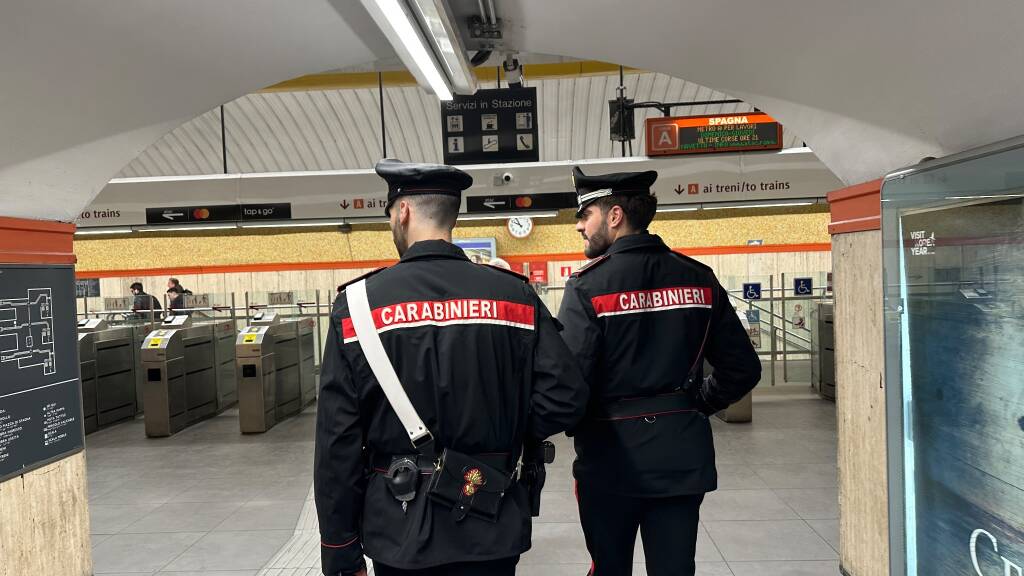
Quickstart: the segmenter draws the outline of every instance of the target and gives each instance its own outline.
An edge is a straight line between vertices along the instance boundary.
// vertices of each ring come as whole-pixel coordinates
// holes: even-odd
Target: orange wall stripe
[[[878,179],[831,192],[826,197],[830,205],[832,220],[828,228],[830,234],[837,234],[875,230],[880,229],[880,191],[883,181]]]
[[[56,222],[5,217],[0,217],[0,263],[11,264],[73,264],[77,261],[73,251],[73,237],[76,225]]]
[[[288,263],[275,263],[224,265],[124,270],[110,270],[76,271],[78,278],[107,278],[174,275],[287,271],[374,268],[393,265],[397,260],[380,260]],[[678,248],[674,250],[691,256],[741,254],[831,251],[831,243],[809,243],[779,245]],[[502,257],[507,261],[516,263],[527,262],[552,262],[582,260],[586,259],[583,252],[550,254],[520,255]]]

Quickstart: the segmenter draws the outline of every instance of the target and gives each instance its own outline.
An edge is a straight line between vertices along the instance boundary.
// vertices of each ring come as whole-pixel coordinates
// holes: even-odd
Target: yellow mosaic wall
[[[398,258],[387,225],[357,226],[349,233],[343,234],[332,228],[196,231],[183,235],[175,233],[140,233],[111,237],[81,237],[74,242],[79,271],[120,270],[229,265],[384,260]],[[821,243],[831,242],[826,228],[830,219],[827,205],[751,210],[720,210],[658,214],[650,230],[662,236],[668,245],[675,248],[745,246],[749,240],[762,240],[767,245]],[[564,211],[556,218],[535,219],[533,233],[527,239],[515,239],[507,231],[504,220],[461,222],[455,231],[455,237],[494,237],[501,256],[560,254],[582,252],[582,242],[575,231],[572,211]]]

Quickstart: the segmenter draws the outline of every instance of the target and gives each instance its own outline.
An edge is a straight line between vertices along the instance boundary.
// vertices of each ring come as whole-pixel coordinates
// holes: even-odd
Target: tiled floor
[[[315,517],[308,497],[311,481],[313,411],[308,409],[303,415],[283,423],[264,435],[244,436],[237,433],[237,414],[231,411],[164,440],[146,440],[141,420],[99,432],[87,438],[95,574],[153,574],[184,576],[298,576],[318,574]],[[698,576],[833,576],[838,574],[838,518],[834,405],[811,396],[804,386],[781,386],[756,392],[753,424],[727,424],[713,419],[720,472],[720,489],[705,498],[697,550]],[[569,469],[572,448],[565,437],[558,439],[560,461],[550,468],[541,516],[534,526],[533,549],[522,558],[522,573],[584,576],[590,563],[580,530]],[[642,546],[635,548],[635,574],[644,575]]]
[[[146,439],[142,419],[104,430],[86,437],[95,574],[156,574],[182,576],[254,576],[292,536],[311,487],[314,416],[312,409],[260,435],[244,436],[239,433],[237,412],[232,410],[164,439]]]

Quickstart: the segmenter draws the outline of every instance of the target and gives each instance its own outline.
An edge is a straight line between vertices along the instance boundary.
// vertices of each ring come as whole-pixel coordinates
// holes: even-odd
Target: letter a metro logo
[[[678,148],[678,130],[674,124],[667,124],[663,125],[658,125],[653,127],[653,144],[652,148],[659,151],[674,150]]]

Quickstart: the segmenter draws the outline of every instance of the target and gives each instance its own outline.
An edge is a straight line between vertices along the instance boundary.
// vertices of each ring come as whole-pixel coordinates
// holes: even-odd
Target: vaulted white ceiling
[[[224,105],[226,139],[228,156],[228,173],[275,172],[371,168],[382,155],[379,93],[377,88],[255,93]],[[537,88],[541,160],[578,160],[622,156],[620,145],[609,140],[608,100],[615,97],[619,80],[617,74],[560,78],[542,78],[527,83]],[[180,126],[160,139],[124,168],[119,177],[176,176],[224,172],[221,138],[220,109],[216,108]],[[437,98],[417,86],[384,88],[384,124],[387,134],[388,155],[410,161],[437,163],[442,162],[440,105]],[[688,102],[731,99],[728,95],[663,74],[632,73],[624,75],[628,95],[637,101]],[[675,108],[674,115],[707,114],[752,111],[750,104],[722,104]],[[652,109],[636,110],[636,139],[633,143],[633,154],[642,155],[644,140],[644,118],[661,113]],[[785,139],[787,147],[802,145],[799,137],[787,129]]]
[[[775,116],[813,148],[825,164],[848,184],[868,180],[927,156],[941,156],[1024,133],[1019,101],[1024,89],[1024,74],[1017,73],[1024,58],[1024,3],[1014,0],[967,2],[960,0],[773,0],[686,0],[494,0],[500,16],[508,23],[508,45],[522,52],[613,62],[693,81],[736,96]],[[0,1],[0,210],[4,215],[69,220],[90,202],[107,181],[167,132],[217,106],[288,78],[395,57],[359,2],[348,0],[91,0]]]

